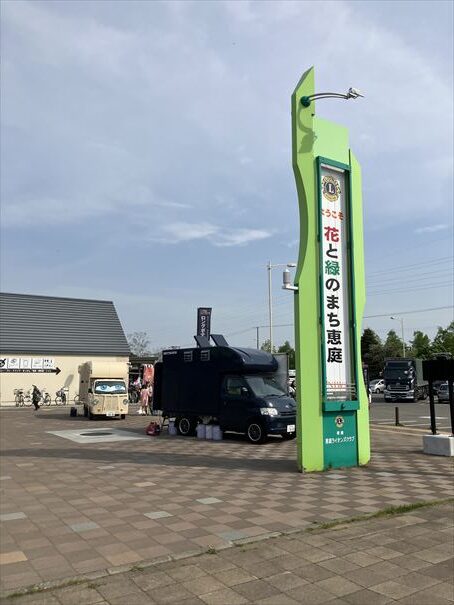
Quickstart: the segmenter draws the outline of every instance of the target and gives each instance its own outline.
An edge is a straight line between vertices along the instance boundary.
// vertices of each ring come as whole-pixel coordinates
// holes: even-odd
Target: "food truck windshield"
[[[94,391],[95,394],[126,394],[127,392],[126,385],[124,381],[116,380],[99,380],[95,382]]]

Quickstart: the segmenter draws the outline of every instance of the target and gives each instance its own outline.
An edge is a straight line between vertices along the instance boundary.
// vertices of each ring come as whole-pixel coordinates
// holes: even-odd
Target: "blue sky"
[[[352,84],[367,95],[358,101],[320,101],[317,115],[349,126],[351,146],[362,164],[368,297],[366,315],[365,323],[383,335],[391,328],[400,329],[387,315],[453,304],[453,80],[453,4],[449,2],[38,2],[2,2],[1,123],[1,290],[6,291],[114,300],[126,332],[148,331],[154,347],[190,344],[195,331],[197,306],[213,306],[213,331],[225,333],[233,344],[254,345],[255,326],[268,324],[266,264],[296,261],[299,232],[297,200],[291,164],[290,96],[303,71],[315,64],[317,90],[345,91]],[[433,336],[437,325],[448,325],[453,308],[404,315],[406,339],[419,328]],[[275,324],[292,324],[292,296],[280,289],[281,271],[273,271]],[[275,343],[294,339],[291,326],[275,328]]]

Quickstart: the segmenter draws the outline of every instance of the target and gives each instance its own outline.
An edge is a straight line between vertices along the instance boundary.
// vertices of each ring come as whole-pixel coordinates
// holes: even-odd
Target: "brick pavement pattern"
[[[302,531],[277,538],[206,554],[95,579],[76,585],[2,601],[3,605],[95,605],[162,605],[167,604],[190,605],[238,605],[252,603],[263,605],[329,604],[334,605],[382,605],[396,603],[403,605],[452,605],[454,599],[453,572],[453,505],[446,504],[417,510],[407,514],[341,525],[328,530]]]
[[[453,496],[452,463],[446,458],[424,456],[421,451],[421,435],[382,429],[373,431],[373,458],[369,466],[306,475],[295,472],[295,443],[275,439],[261,446],[252,446],[240,437],[229,437],[221,443],[166,436],[130,441],[79,444],[47,432],[71,429],[125,429],[142,438],[148,418],[132,415],[124,421],[101,421],[91,423],[82,417],[70,418],[68,409],[52,409],[36,412],[29,409],[0,411],[2,454],[0,477],[1,514],[0,551],[0,580],[3,593],[25,586],[136,563],[228,546],[236,540],[307,527],[313,524],[379,510],[386,507]]]

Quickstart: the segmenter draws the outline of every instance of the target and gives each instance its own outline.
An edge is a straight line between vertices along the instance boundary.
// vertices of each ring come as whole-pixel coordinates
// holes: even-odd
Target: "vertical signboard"
[[[198,308],[197,313],[197,336],[205,336],[209,341],[211,332],[211,316],[212,308]]]
[[[349,211],[348,188],[349,167],[318,157],[319,195],[320,273],[322,336],[323,404],[326,411],[338,409],[335,402],[350,402],[349,406],[343,405],[342,409],[357,409],[357,388],[354,340],[352,336],[352,289],[350,222]]]

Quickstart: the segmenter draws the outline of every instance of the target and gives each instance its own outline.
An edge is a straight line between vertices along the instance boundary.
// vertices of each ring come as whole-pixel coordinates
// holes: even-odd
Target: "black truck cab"
[[[222,430],[244,433],[252,443],[262,443],[269,434],[280,435],[287,439],[294,438],[296,434],[296,405],[277,376],[278,362],[274,356],[262,351],[224,346],[163,350],[162,361],[155,364],[155,376],[153,408],[161,411],[165,417],[174,418],[180,435],[193,435],[198,422],[217,422]]]

